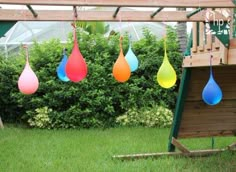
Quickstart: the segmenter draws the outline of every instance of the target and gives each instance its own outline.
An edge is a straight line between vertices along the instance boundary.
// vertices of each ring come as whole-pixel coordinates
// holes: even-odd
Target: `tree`
[[[178,22],[177,25],[177,35],[180,47],[180,51],[183,53],[185,52],[187,45],[187,26],[186,22]],[[184,8],[177,8],[178,11],[186,11],[186,9]]]
[[[109,25],[104,23],[105,22],[77,22],[77,26],[78,26],[90,34],[102,34],[102,35],[108,32],[109,30]]]

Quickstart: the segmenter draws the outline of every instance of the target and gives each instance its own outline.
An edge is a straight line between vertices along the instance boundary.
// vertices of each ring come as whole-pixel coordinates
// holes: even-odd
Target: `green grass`
[[[115,128],[104,130],[95,129],[87,130],[45,130],[31,129],[8,126],[4,130],[0,130],[0,172],[54,172],[68,172],[72,171],[81,172],[85,171],[108,172],[116,171],[120,172],[154,172],[179,171],[202,172],[236,171],[236,153],[227,152],[212,156],[203,158],[181,158],[165,157],[153,160],[153,159],[129,161],[112,160],[111,156],[119,154],[158,152],[163,152],[167,150],[169,129],[132,128]],[[192,149],[207,149],[211,148],[211,138],[204,139],[195,139],[181,140],[186,146]],[[223,148],[231,143],[235,141],[235,137],[227,137],[223,138],[215,138],[215,144],[216,148]]]

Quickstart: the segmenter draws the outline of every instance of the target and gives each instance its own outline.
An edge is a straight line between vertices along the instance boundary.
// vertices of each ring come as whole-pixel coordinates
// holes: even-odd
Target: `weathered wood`
[[[193,32],[192,37],[192,43],[193,41],[191,51],[192,53],[196,53],[197,51],[197,24],[198,23],[194,22],[192,24],[192,34]]]
[[[230,136],[235,135],[235,132],[233,131],[209,131],[199,132],[196,131],[192,132],[180,132],[178,136],[178,138],[191,138],[206,137],[211,137],[215,136],[213,137],[220,136]]]
[[[236,142],[233,143],[227,147],[229,150],[233,150],[236,149]]]
[[[172,144],[177,148],[183,153],[190,153],[190,151],[176,139],[173,137],[172,138]]]
[[[59,10],[39,10],[35,11],[38,15],[36,19],[29,10],[14,10],[0,9],[0,20],[3,21],[74,21],[73,11]],[[184,11],[162,11],[157,14],[153,17],[149,16],[153,13],[149,11],[122,11],[122,21],[126,21],[149,22],[164,22],[162,21],[171,22],[175,22],[180,21],[184,22],[199,21],[205,21],[205,15],[197,14],[187,20],[186,13],[188,12]],[[77,11],[77,16],[76,20],[81,21],[110,21],[119,22],[119,13],[115,18],[113,17],[114,13],[113,11]],[[217,13],[216,18],[227,20],[226,18],[219,13]]]
[[[204,37],[205,33],[204,28],[204,23],[202,22],[200,22],[199,27],[199,42],[198,51],[201,51],[199,52],[204,51]]]
[[[124,160],[135,160],[139,159],[154,158],[159,158],[165,156],[182,157],[203,157],[212,155],[223,152],[226,150],[224,149],[212,149],[208,150],[203,150],[191,151],[188,153],[177,152],[173,152],[155,153],[150,153],[138,154],[120,155],[116,155],[111,158],[117,159]]]
[[[212,66],[218,66],[223,64],[227,64],[227,57],[226,53],[224,49],[220,50],[222,51],[214,51],[210,53],[194,53],[190,56],[185,57],[183,61],[182,67],[196,67],[209,66],[210,61],[210,57],[212,54]],[[192,48],[192,52],[194,49],[195,48]]]
[[[235,4],[230,0],[203,0],[205,1],[194,0],[188,1],[190,0],[183,0],[179,1],[173,0],[167,0],[163,1],[157,0],[131,0],[127,1],[121,0],[73,0],[43,0],[23,0],[25,1],[19,0],[0,0],[0,4],[15,4],[24,5],[28,4],[29,5],[42,5],[71,6],[75,6],[73,5],[82,6],[118,6],[125,7],[123,6],[134,7],[169,7],[182,8],[180,7],[187,8],[210,7],[215,8],[234,8]]]
[[[213,49],[219,49],[220,47],[220,42],[218,38],[216,37],[215,36],[215,40],[213,44]]]
[[[3,123],[1,119],[1,116],[0,119],[0,128],[3,129],[4,127]]]
[[[206,39],[207,44],[206,45],[206,50],[209,51],[212,49],[212,35],[211,34],[207,34]]]
[[[230,65],[232,66],[218,66],[213,68],[214,78],[221,88],[223,93],[223,99],[218,105],[214,106],[210,106],[204,103],[202,99],[202,91],[207,82],[209,78],[209,67],[191,68],[192,72],[190,80],[189,87],[187,88],[188,92],[182,116],[182,120],[180,126],[179,133],[177,137],[178,138],[203,137],[218,136],[224,136],[235,135],[236,133],[236,79],[235,81],[236,66]]]

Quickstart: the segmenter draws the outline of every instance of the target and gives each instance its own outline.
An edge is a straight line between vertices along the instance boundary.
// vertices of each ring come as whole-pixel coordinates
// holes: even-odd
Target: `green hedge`
[[[17,122],[26,122],[30,120],[34,120],[37,113],[37,109],[47,108],[52,110],[47,112],[50,119],[50,125],[54,128],[86,128],[90,127],[111,126],[115,124],[116,117],[124,113],[129,109],[134,107],[150,107],[153,105],[163,105],[172,109],[174,108],[177,92],[177,86],[167,90],[161,88],[156,82],[156,74],[162,62],[163,56],[163,40],[157,40],[149,31],[144,30],[145,38],[138,41],[133,44],[133,50],[138,57],[140,62],[139,68],[136,72],[132,73],[130,80],[123,84],[116,82],[112,75],[112,67],[118,56],[119,52],[119,35],[114,35],[106,38],[102,35],[90,35],[78,32],[78,40],[80,49],[88,65],[88,74],[86,79],[78,83],[64,83],[57,78],[56,69],[62,57],[62,51],[64,47],[59,42],[59,40],[51,40],[41,44],[35,43],[30,49],[30,62],[32,67],[39,79],[40,85],[36,94],[30,96],[26,96],[20,93],[17,88],[17,80],[24,66],[24,61],[25,57],[23,53],[17,57],[6,59],[2,58],[0,62],[0,114],[4,121]],[[179,77],[181,72],[181,63],[182,59],[181,55],[178,51],[178,45],[176,39],[176,34],[174,29],[168,29],[167,43],[168,49],[168,55]],[[66,46],[71,53],[73,41],[70,35],[69,42]],[[123,41],[124,53],[128,48],[128,41],[126,36]]]

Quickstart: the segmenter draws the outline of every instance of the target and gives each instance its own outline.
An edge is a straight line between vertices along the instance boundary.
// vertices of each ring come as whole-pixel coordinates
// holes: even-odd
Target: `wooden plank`
[[[210,60],[210,55],[212,55],[213,56],[212,61],[212,66],[222,65],[222,63],[221,62],[225,60],[221,60],[224,58],[220,53],[219,51],[216,52],[209,53],[205,53],[199,54],[200,53],[193,54],[190,56],[185,57],[183,61],[182,67],[196,67],[209,66]],[[192,50],[194,50],[193,47]]]
[[[186,22],[195,21],[205,21],[205,19],[204,15],[198,14],[197,14],[192,17],[188,19],[186,16],[188,12],[186,11],[162,11],[157,14],[153,17],[150,17],[150,16],[152,12],[148,11],[123,11],[118,14],[116,18],[113,17],[114,13],[113,11],[78,11],[76,20],[81,21],[110,21],[119,22],[120,18],[119,16],[122,15],[122,21],[136,21],[161,22],[165,21],[167,22],[188,21]],[[73,11],[63,10],[37,10],[36,13],[38,14],[37,18],[33,17],[30,11],[26,10],[12,10],[0,9],[0,20],[3,21],[59,21],[74,21],[74,18]],[[217,14],[215,18],[220,18],[227,19],[221,16],[221,14]]]
[[[32,5],[52,5],[73,6],[118,6],[125,7],[123,6],[134,7],[176,7],[181,8],[179,7],[188,8],[208,7],[217,8],[234,8],[235,4],[230,0],[203,0],[205,1],[194,0],[188,1],[190,0],[183,0],[179,1],[173,0],[167,0],[163,1],[157,0],[131,0],[127,1],[123,0],[83,0],[56,0],[58,1],[50,0],[23,0],[25,1],[19,0],[0,0],[0,4],[12,4],[27,5],[25,4]]]
[[[206,44],[207,42],[206,47],[207,52],[208,51],[212,50],[212,35],[211,34],[207,34],[206,39]],[[209,52],[209,54],[210,54],[210,53]]]
[[[183,126],[181,122],[180,130],[180,134],[181,132],[198,131],[198,132],[205,131],[235,131],[236,129],[236,123],[224,123],[208,124],[183,124]]]
[[[215,38],[214,36],[215,40],[213,44],[213,49],[219,49],[220,47],[220,43],[219,39],[215,36]]]
[[[205,34],[204,29],[204,24],[205,23],[201,22],[199,24],[199,42],[198,51],[201,51],[199,52],[204,51],[204,32]]]
[[[176,139],[173,137],[172,138],[172,144],[176,147],[183,153],[190,153],[190,151]]]
[[[219,49],[221,60],[221,64],[228,64],[228,48],[226,48],[221,42],[220,44],[220,48]]]
[[[235,142],[230,145],[226,147],[230,150],[232,150],[236,149],[236,142]]]
[[[232,38],[231,40],[230,38],[230,44],[229,48],[232,49],[236,49],[236,38]]]
[[[188,138],[203,137],[211,137],[215,136],[213,137],[220,136],[230,136],[235,135],[235,132],[231,131],[212,131],[196,132],[198,131],[191,132],[187,132],[181,131],[178,136],[178,138]]]
[[[198,23],[194,22],[192,24],[192,46],[191,51],[192,53],[196,53],[197,51],[197,24]]]
[[[236,57],[235,56],[236,52],[236,48],[230,48],[228,52],[228,64],[231,65],[235,65],[236,63]]]
[[[150,158],[157,158],[165,156],[170,156],[179,157],[183,156],[184,157],[203,157],[213,155],[225,151],[225,149],[211,149],[209,150],[199,150],[191,151],[188,153],[177,152],[173,152],[155,153],[146,153],[138,154],[120,155],[116,155],[111,158],[115,158],[113,159],[127,160],[143,159]]]

